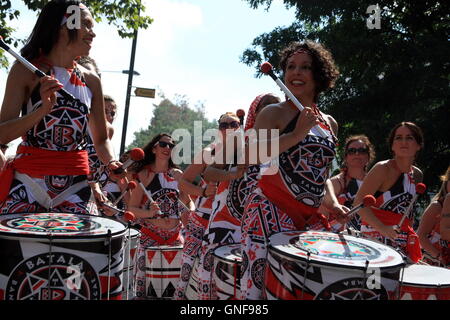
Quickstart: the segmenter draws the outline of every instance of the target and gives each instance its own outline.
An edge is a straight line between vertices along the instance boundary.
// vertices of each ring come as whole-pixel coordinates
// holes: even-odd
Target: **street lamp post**
[[[128,72],[128,82],[126,99],[125,106],[125,110],[123,124],[121,140],[120,153],[118,154],[122,155],[124,153],[126,137],[127,125],[128,121],[129,109],[131,93],[133,76],[135,72],[134,70],[134,66],[136,49],[138,32],[137,28],[134,32],[134,33],[130,63],[130,66]]]

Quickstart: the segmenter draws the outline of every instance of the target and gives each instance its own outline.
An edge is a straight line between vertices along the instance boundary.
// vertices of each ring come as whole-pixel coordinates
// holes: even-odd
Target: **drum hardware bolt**
[[[51,275],[52,257],[52,250],[53,242],[52,244],[53,238],[51,231],[50,230],[48,234],[49,242],[49,256],[48,273],[47,292],[47,299],[50,300],[51,300],[51,289],[50,285],[51,279]]]
[[[112,258],[111,253],[111,237],[112,237],[110,228],[107,233],[108,238],[107,240],[109,245],[108,262],[108,276],[107,295],[107,300],[110,300],[110,285],[111,266],[111,262]]]
[[[307,262],[305,268],[304,277],[302,287],[302,294],[301,299],[302,301],[304,297],[304,293],[306,288],[305,286],[306,282],[307,270],[309,269],[310,261],[311,252],[308,249],[307,251]]]

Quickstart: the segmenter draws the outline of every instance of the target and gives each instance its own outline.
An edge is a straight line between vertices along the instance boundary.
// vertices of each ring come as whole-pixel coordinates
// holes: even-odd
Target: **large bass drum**
[[[313,231],[288,231],[274,234],[270,239],[270,244],[268,250],[268,263],[265,274],[265,294],[270,300],[375,300],[396,299],[398,295],[400,270],[404,264],[402,256],[393,249],[380,243],[341,234]]]
[[[122,291],[123,248],[126,227],[121,223],[111,219],[91,216],[60,213],[30,213],[26,214],[8,214],[0,216],[0,299],[9,300],[82,300],[121,299]]]

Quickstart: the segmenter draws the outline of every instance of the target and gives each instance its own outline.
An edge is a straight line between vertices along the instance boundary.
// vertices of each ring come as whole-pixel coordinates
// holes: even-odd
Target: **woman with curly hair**
[[[281,52],[280,66],[284,74],[284,83],[305,108],[301,113],[289,99],[266,107],[257,116],[254,128],[258,134],[258,144],[263,142],[272,143],[269,138],[273,130],[279,130],[280,134],[276,141],[279,145],[278,154],[270,154],[271,159],[278,157],[279,171],[273,175],[262,174],[255,192],[251,194],[246,206],[242,223],[243,260],[242,265],[241,289],[244,299],[261,299],[267,251],[267,237],[277,232],[292,230],[304,230],[308,227],[320,225],[321,217],[318,213],[318,209],[322,202],[326,188],[332,188],[331,182],[327,182],[332,161],[335,157],[336,137],[338,125],[332,117],[320,111],[317,105],[319,94],[332,87],[339,74],[331,54],[323,45],[310,41],[292,43]],[[334,199],[328,208],[331,212],[344,215],[346,210]],[[327,137],[322,137],[317,129],[318,124],[327,133]],[[267,136],[263,135],[261,129],[266,129]],[[255,145],[250,142],[249,149]]]
[[[349,208],[351,208],[355,197],[368,171],[370,164],[375,160],[375,154],[374,147],[366,135],[354,135],[347,138],[345,142],[343,164],[342,162],[341,172],[330,179],[334,189],[335,195],[340,203]],[[344,226],[336,217],[329,216],[329,218],[333,231],[341,231]],[[359,215],[355,214],[347,224],[356,230],[360,230],[361,221],[360,220]]]
[[[424,255],[424,259],[427,263],[440,266],[450,264],[450,257],[442,254],[444,252],[444,248],[448,247],[447,241],[441,239],[440,224],[444,201],[446,197],[450,192],[450,165],[447,169],[445,174],[440,177],[442,182],[440,190],[433,198],[423,214],[417,232]]]

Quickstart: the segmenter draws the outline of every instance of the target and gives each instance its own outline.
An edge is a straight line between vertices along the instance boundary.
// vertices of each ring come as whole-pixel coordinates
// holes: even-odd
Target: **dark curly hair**
[[[169,134],[165,133],[161,133],[153,137],[153,138],[147,145],[143,147],[143,152],[144,150],[145,155],[143,160],[139,162],[139,166],[136,171],[140,171],[146,166],[155,162],[155,155],[152,151],[155,146],[161,139],[161,138],[165,136],[173,140],[173,139]],[[174,164],[174,163],[171,157],[169,160],[169,169],[172,168],[179,168],[178,166]]]
[[[308,40],[301,42],[292,42],[280,52],[281,61],[280,59],[280,69],[285,73],[286,71],[287,63],[292,54],[301,49],[305,50],[310,54],[312,61],[313,76],[316,84],[316,90],[314,99],[316,103],[320,93],[330,88],[334,87],[335,82],[339,75],[339,71],[330,52],[322,44]]]

